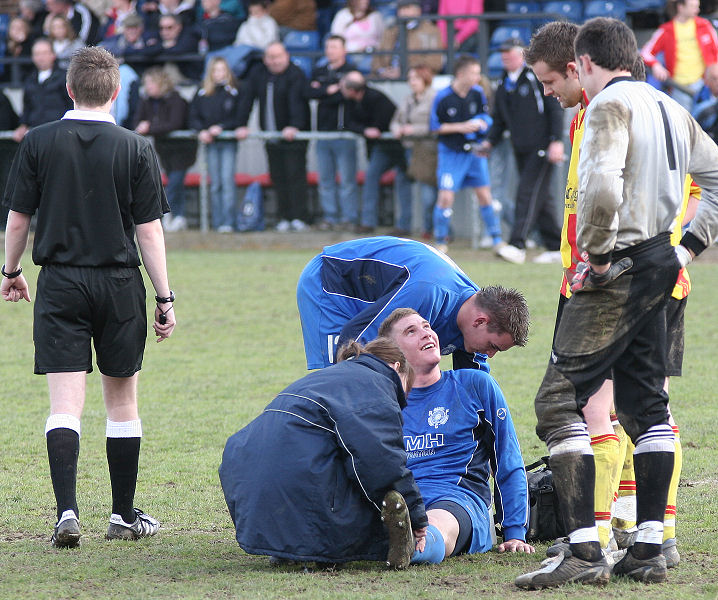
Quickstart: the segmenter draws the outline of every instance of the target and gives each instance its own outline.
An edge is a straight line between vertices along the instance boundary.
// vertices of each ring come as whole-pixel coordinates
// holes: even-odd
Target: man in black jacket
[[[538,228],[547,252],[536,258],[536,262],[560,262],[560,240],[561,226],[559,222],[558,209],[552,205],[550,188],[553,165],[564,160],[564,150],[562,141],[563,115],[561,107],[555,99],[544,95],[542,86],[524,62],[522,42],[518,39],[510,39],[500,47],[505,73],[494,98],[493,124],[482,147],[487,150],[498,144],[505,130],[510,130],[512,145],[519,173],[519,181],[515,202],[515,214],[509,244],[497,249],[497,254],[507,261],[520,264],[525,261],[526,240],[535,224]]]
[[[329,230],[340,224],[358,225],[358,188],[356,180],[356,143],[354,139],[328,139],[316,141],[316,149],[319,181],[318,192],[323,215],[319,228],[323,230]],[[346,61],[345,39],[338,35],[331,35],[325,42],[325,56],[328,63],[314,68],[309,84],[306,90],[306,96],[311,99],[318,99],[317,116],[317,130],[329,132],[346,130],[346,101],[339,89],[339,82],[342,75],[356,68]],[[338,172],[339,182],[335,179]]]
[[[390,123],[397,106],[382,92],[366,85],[365,77],[358,71],[351,71],[344,76],[340,83],[341,92],[345,99],[350,100],[347,107],[345,128],[363,134],[366,139],[369,162],[367,166],[363,191],[360,222],[357,228],[356,233],[371,233],[378,224],[378,207],[380,188],[380,179],[383,173],[394,167],[406,171],[405,151],[399,140],[380,140],[382,133],[388,132]],[[411,193],[411,184],[400,186],[397,192],[400,196]],[[400,205],[410,205],[410,199],[403,202],[400,198]]]
[[[72,109],[72,104],[65,87],[66,72],[58,68],[55,63],[56,57],[50,41],[42,38],[34,42],[32,49],[32,60],[36,70],[25,80],[23,98],[23,111],[20,117],[20,125],[14,130],[13,139],[19,143],[24,137],[30,128],[61,118],[67,110]]]
[[[250,133],[247,125],[254,101],[258,99],[259,105],[260,128],[265,131],[278,132],[278,138],[269,140],[265,144],[271,177],[278,204],[278,231],[306,230],[308,220],[306,154],[308,141],[295,139],[297,132],[309,128],[309,108],[304,95],[306,79],[301,69],[290,62],[289,54],[280,42],[275,42],[266,47],[263,62],[254,66],[248,74],[241,89],[237,120],[240,126],[234,131],[238,140],[245,140]]]
[[[58,15],[65,16],[70,22],[78,36],[85,45],[93,45],[99,42],[101,38],[99,34],[99,20],[88,7],[81,3],[77,3],[73,0],[46,0],[46,7],[51,15]]]

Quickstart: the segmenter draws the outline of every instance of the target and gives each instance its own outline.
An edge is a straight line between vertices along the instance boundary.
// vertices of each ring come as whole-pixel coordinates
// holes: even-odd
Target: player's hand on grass
[[[155,317],[153,327],[158,343],[169,337],[172,333],[176,323],[174,308],[172,303],[165,303],[163,304],[158,304],[155,309]]]
[[[509,552],[514,553],[535,553],[535,548],[522,540],[516,539],[510,539],[498,545],[497,549],[499,553]]]
[[[0,286],[0,293],[5,301],[16,302],[24,298],[27,302],[31,302],[28,285],[23,275],[21,273],[20,275],[11,279],[3,277]]]
[[[613,281],[633,266],[633,262],[630,257],[626,257],[613,264],[610,264],[607,269],[603,269],[599,272],[587,262],[579,262],[576,268],[576,273],[571,282],[571,291],[575,293],[582,291],[588,291],[603,287]]]

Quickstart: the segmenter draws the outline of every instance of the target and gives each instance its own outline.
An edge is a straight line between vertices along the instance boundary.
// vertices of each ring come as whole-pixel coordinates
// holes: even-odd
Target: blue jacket
[[[406,402],[399,377],[387,364],[371,355],[366,354],[322,370],[313,372],[289,386],[268,405],[262,414],[228,439],[219,473],[227,504],[235,525],[238,544],[248,553],[272,555],[293,560],[339,562],[358,560],[386,560],[388,541],[380,519],[381,500],[388,489],[395,489],[404,495],[409,507],[414,530],[427,524],[424,506],[412,474],[406,467],[406,456],[403,445],[401,408]]]

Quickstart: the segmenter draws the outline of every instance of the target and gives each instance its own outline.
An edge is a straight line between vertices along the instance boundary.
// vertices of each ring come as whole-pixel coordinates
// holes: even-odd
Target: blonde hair
[[[235,89],[237,86],[236,79],[226,59],[222,57],[214,57],[209,60],[206,70],[202,85],[205,95],[210,96],[214,94],[217,87],[212,78],[212,72],[215,65],[222,63],[226,67],[228,74],[228,84]]]
[[[50,22],[49,34],[48,37],[53,41],[57,39],[52,34],[52,23],[59,20],[64,24],[65,28],[66,39],[73,41],[78,37],[76,32],[72,24],[69,19],[62,15],[55,15],[51,17]]]
[[[166,94],[174,89],[175,84],[170,74],[162,67],[152,67],[147,69],[143,75],[143,82],[149,79],[153,79],[157,84],[162,95]]]

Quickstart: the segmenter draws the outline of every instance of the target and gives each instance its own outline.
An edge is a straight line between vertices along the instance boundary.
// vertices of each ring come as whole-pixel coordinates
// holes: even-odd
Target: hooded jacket
[[[427,525],[424,505],[412,474],[406,467],[406,455],[403,444],[401,407],[407,405],[399,376],[385,363],[368,353],[310,374],[290,385],[267,406],[262,414],[227,440],[219,473],[226,501],[235,526],[237,542],[247,553],[269,555],[300,561],[343,562],[357,560],[385,560],[389,541],[380,519],[381,500],[388,490],[395,489],[404,496],[410,511],[413,530]]]

